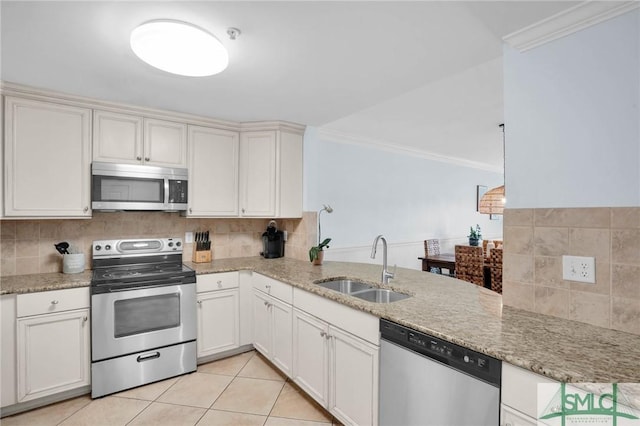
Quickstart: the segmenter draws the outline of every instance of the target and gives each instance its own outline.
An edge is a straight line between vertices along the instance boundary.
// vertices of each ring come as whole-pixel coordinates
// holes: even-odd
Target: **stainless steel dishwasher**
[[[395,323],[381,319],[379,423],[384,426],[434,425],[443,426],[499,426],[501,362],[496,359],[448,342],[413,330]]]

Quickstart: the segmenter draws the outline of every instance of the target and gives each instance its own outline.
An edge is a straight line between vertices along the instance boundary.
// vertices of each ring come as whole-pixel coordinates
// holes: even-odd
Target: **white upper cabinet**
[[[142,160],[142,137],[143,121],[142,117],[105,111],[94,111],[93,126],[93,157],[95,161],[122,163],[140,164]]]
[[[239,188],[238,164],[239,158],[239,133],[235,132],[200,126],[189,126],[189,207],[186,215],[193,217],[237,217],[239,212],[238,206]]]
[[[57,103],[5,96],[5,120],[4,167],[5,174],[4,201],[4,215],[8,217],[49,217],[82,218],[90,216],[91,110]]]
[[[265,132],[249,132],[241,134],[241,156],[240,161],[241,183],[241,215],[249,217],[276,216],[276,170],[277,144],[275,131],[267,131]]]
[[[95,110],[94,115],[93,148],[93,160],[96,161],[133,164],[142,164],[169,167],[186,167],[187,161],[187,124],[177,122],[147,118],[118,112]]]
[[[144,119],[144,163],[150,165],[173,167],[186,167],[187,163],[187,128],[186,124],[154,119]]]
[[[246,131],[241,133],[240,148],[240,216],[247,217],[302,217],[302,174],[303,153],[302,135],[284,130],[273,130],[271,131]]]

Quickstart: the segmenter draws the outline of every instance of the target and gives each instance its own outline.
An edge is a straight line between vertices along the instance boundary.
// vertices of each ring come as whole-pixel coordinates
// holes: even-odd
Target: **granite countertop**
[[[356,278],[380,287],[381,266],[357,263],[326,262],[321,266],[314,266],[306,262],[286,258],[266,259],[258,257],[215,260],[205,264],[184,263],[200,274],[244,270],[251,270],[372,314],[486,354],[515,365],[562,382],[623,383],[640,383],[640,336],[503,306],[500,295],[472,284],[440,275],[400,268],[387,287],[414,297],[387,304],[371,303],[317,286],[314,282],[336,278]],[[0,283],[0,294],[32,292],[86,286],[90,283],[90,270],[80,275],[39,274],[1,278]]]

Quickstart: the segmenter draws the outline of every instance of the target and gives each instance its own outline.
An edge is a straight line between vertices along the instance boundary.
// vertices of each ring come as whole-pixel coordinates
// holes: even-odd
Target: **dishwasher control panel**
[[[428,357],[458,370],[475,376],[489,383],[499,386],[501,374],[501,362],[497,359],[436,337],[425,334],[386,320],[380,319],[380,326],[381,338]]]

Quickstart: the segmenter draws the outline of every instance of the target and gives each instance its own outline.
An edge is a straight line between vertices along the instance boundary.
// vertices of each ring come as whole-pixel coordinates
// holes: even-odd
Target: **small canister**
[[[63,273],[67,274],[71,274],[80,273],[84,272],[85,266],[85,257],[84,253],[79,253],[75,254],[63,254]]]

